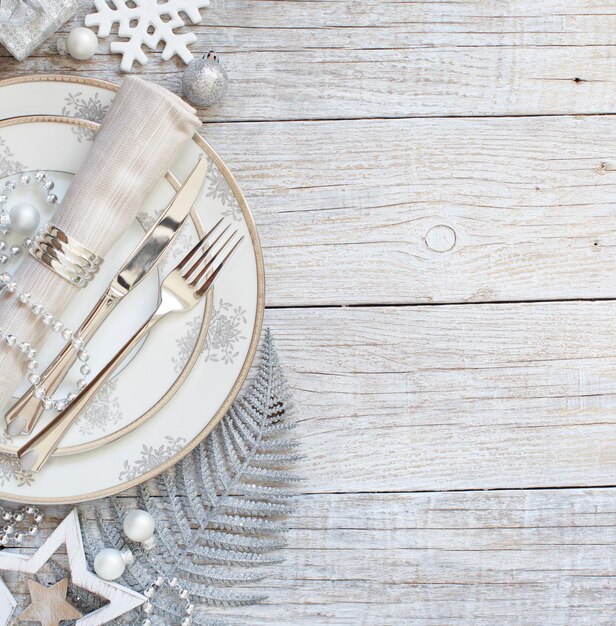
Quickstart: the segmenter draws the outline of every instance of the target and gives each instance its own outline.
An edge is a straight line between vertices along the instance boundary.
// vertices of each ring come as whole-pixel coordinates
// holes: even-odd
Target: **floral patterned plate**
[[[0,497],[8,500],[47,503],[76,502],[117,493],[152,477],[174,464],[198,444],[212,429],[236,397],[247,375],[256,351],[263,319],[264,289],[263,263],[256,229],[245,200],[231,174],[210,146],[200,138],[196,138],[172,169],[178,180],[184,179],[198,155],[204,152],[211,160],[208,180],[196,208],[206,227],[224,216],[232,220],[252,245],[243,245],[216,286],[204,345],[193,368],[179,389],[155,415],[137,428],[118,439],[98,448],[76,454],[54,457],[38,476],[20,471],[11,455],[0,455]],[[101,122],[117,90],[113,84],[76,77],[38,76],[0,82],[0,118],[40,114],[85,117]],[[189,356],[203,322],[202,311],[193,318],[185,318],[183,334],[173,337],[176,348],[171,360],[180,366]],[[93,130],[90,126],[77,124],[73,130],[75,150],[87,149]],[[0,148],[0,160],[13,158]],[[102,397],[99,403],[108,409],[109,399]],[[137,364],[140,354],[126,368]]]
[[[198,308],[190,312],[188,318],[195,322],[202,321],[197,332],[178,351],[178,339],[184,335],[186,320],[179,320],[151,332],[130,360],[101,390],[78,419],[61,444],[56,454],[73,454],[102,445],[123,435],[162,407],[177,390],[197,360],[205,339],[211,306],[206,316]],[[11,118],[0,123],[0,148],[4,156],[0,165],[0,182],[16,178],[18,173],[35,171],[38,167],[50,173],[55,183],[56,192],[61,200],[73,174],[88,153],[91,141],[81,141],[84,132],[92,133],[96,124],[69,118],[48,117]],[[162,182],[145,202],[135,222],[113,247],[97,275],[87,289],[79,291],[61,317],[70,328],[77,328],[85,312],[90,310],[124,261],[172,197],[174,188],[167,182]],[[146,288],[136,290],[123,299],[103,328],[89,343],[90,365],[97,372],[121,347],[134,330],[131,320],[143,320],[157,307],[159,278],[154,272],[146,280]],[[164,271],[166,265],[174,264],[198,239],[203,230],[198,214],[193,213],[192,218],[180,232],[170,251],[168,261],[160,266]],[[38,187],[17,187],[11,195],[11,202],[29,201],[43,209],[43,221],[52,219],[52,209],[41,205],[42,196]],[[49,332],[46,341],[39,348],[39,361],[44,365],[50,362],[63,346],[61,338]],[[0,452],[15,455],[17,450],[26,441],[25,437],[10,437],[2,427],[0,433]],[[155,375],[147,393],[135,394],[134,389],[142,385],[142,371],[150,363],[157,363]],[[80,375],[76,365],[67,377],[59,392],[64,395],[73,389]],[[61,145],[65,148],[59,155],[52,149],[38,149],[38,143],[50,146]],[[50,415],[46,414],[39,422],[35,433],[48,423]],[[25,379],[14,395],[18,397],[29,387]],[[21,255],[5,268],[11,271],[25,256]],[[13,235],[8,244],[19,243],[19,235]],[[39,139],[37,143],[32,141],[33,135]]]

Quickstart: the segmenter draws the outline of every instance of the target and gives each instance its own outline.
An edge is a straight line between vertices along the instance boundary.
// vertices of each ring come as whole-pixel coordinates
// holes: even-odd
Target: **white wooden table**
[[[417,0],[214,0],[198,33],[196,52],[218,51],[232,79],[231,94],[218,106],[202,112],[205,136],[231,167],[250,202],[262,237],[268,278],[267,315],[294,390],[305,456],[299,471],[306,477],[292,522],[287,559],[265,584],[270,597],[263,605],[230,611],[232,624],[269,625],[614,625],[616,618],[616,300],[616,7],[610,0]],[[35,72],[67,72],[119,81],[118,58],[104,53],[83,64],[54,54],[53,39],[24,63],[0,57],[0,78]],[[178,92],[183,67],[152,54],[142,75]],[[72,24],[81,23],[88,1]]]

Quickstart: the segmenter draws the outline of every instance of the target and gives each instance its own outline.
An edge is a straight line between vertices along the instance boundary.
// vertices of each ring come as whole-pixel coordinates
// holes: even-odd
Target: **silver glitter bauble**
[[[217,55],[213,52],[209,52],[204,58],[192,61],[186,70],[183,76],[183,88],[184,94],[189,101],[195,105],[200,106],[210,106],[221,100],[227,92],[228,84],[228,78],[226,73],[219,63]]]

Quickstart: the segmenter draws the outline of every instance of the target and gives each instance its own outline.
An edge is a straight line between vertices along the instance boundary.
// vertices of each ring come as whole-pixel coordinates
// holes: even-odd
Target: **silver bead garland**
[[[13,511],[0,506],[0,514],[3,524],[0,528],[0,546],[7,546],[12,539],[18,544],[22,544],[26,536],[33,536],[37,534],[44,519],[43,513],[37,508],[33,506],[25,506]]]
[[[82,377],[76,382],[77,393],[85,388],[90,370],[88,363],[89,355],[84,346],[83,340],[50,313],[46,311],[42,305],[34,301],[31,294],[26,291],[20,291],[10,272],[3,272],[0,276],[0,294],[10,297],[16,297],[20,304],[29,308],[30,312],[38,321],[59,335],[77,351],[79,359],[82,363],[80,370]],[[54,399],[47,396],[38,371],[39,365],[37,358],[38,352],[29,342],[18,339],[14,334],[0,328],[0,339],[6,346],[19,352],[28,362],[27,367],[29,371],[28,380],[35,388],[34,396],[40,400],[45,410],[63,411],[77,396],[76,392],[71,392],[65,397]],[[8,257],[1,252],[7,245],[3,238],[10,232],[10,217],[5,208],[10,193],[16,189],[17,183],[10,179],[4,186],[5,192],[0,197],[0,265],[6,264]],[[56,184],[42,171],[37,171],[33,177],[29,174],[20,174],[17,181],[24,186],[34,181],[41,183],[47,195],[46,200],[48,204],[54,205],[58,204],[58,198],[52,192]],[[29,247],[33,242],[28,237],[22,245]]]
[[[82,377],[76,382],[77,391],[83,390],[87,384],[87,377],[90,373],[90,368],[87,363],[90,354],[85,350],[83,340],[51,314],[45,311],[42,305],[32,301],[32,295],[27,292],[18,292],[17,284],[7,271],[0,275],[0,294],[4,293],[10,296],[16,297],[21,305],[28,306],[32,315],[44,325],[51,328],[53,332],[60,334],[65,341],[70,342],[73,349],[78,352],[78,357],[82,364],[80,370]],[[8,347],[21,353],[28,362],[27,367],[29,371],[28,380],[35,388],[34,396],[40,400],[45,410],[51,410],[62,411],[77,397],[77,393],[71,392],[66,397],[55,399],[47,396],[38,371],[39,363],[37,359],[38,352],[28,341],[21,341],[14,335],[0,328],[0,340]]]
[[[20,254],[24,245],[28,245],[29,239],[26,239],[23,244],[9,246],[6,240],[6,236],[11,232],[11,218],[9,212],[6,207],[12,193],[18,186],[27,186],[34,182],[38,183],[42,186],[45,193],[45,199],[47,203],[53,206],[57,205],[58,201],[58,197],[53,192],[55,185],[53,181],[49,179],[46,173],[42,171],[37,171],[33,176],[27,173],[23,173],[17,177],[17,182],[14,180],[9,180],[5,182],[3,191],[0,194],[0,265],[6,265],[11,258]]]
[[[165,584],[178,594],[179,598],[187,601],[185,608],[186,617],[181,620],[179,626],[190,626],[193,622],[192,616],[196,607],[191,601],[190,595],[188,590],[181,587],[178,578],[166,579],[159,575],[148,588],[143,593],[148,600],[141,607],[145,617],[140,626],[152,626],[152,620],[154,612],[154,606],[151,601],[163,585]]]

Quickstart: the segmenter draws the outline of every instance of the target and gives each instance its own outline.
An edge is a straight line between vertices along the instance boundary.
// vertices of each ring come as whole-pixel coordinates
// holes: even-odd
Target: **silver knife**
[[[208,160],[201,158],[155,224],[150,229],[111,282],[106,291],[75,333],[85,344],[96,332],[103,322],[126,294],[140,284],[161,259],[186,220],[204,182],[208,167]],[[7,430],[10,435],[15,436],[23,432],[27,434],[32,431],[44,409],[41,400],[34,396],[35,387],[31,386],[27,392],[13,405],[6,415]],[[42,374],[40,384],[45,389],[45,393],[48,397],[55,392],[78,357],[77,351],[71,348],[69,343]]]

